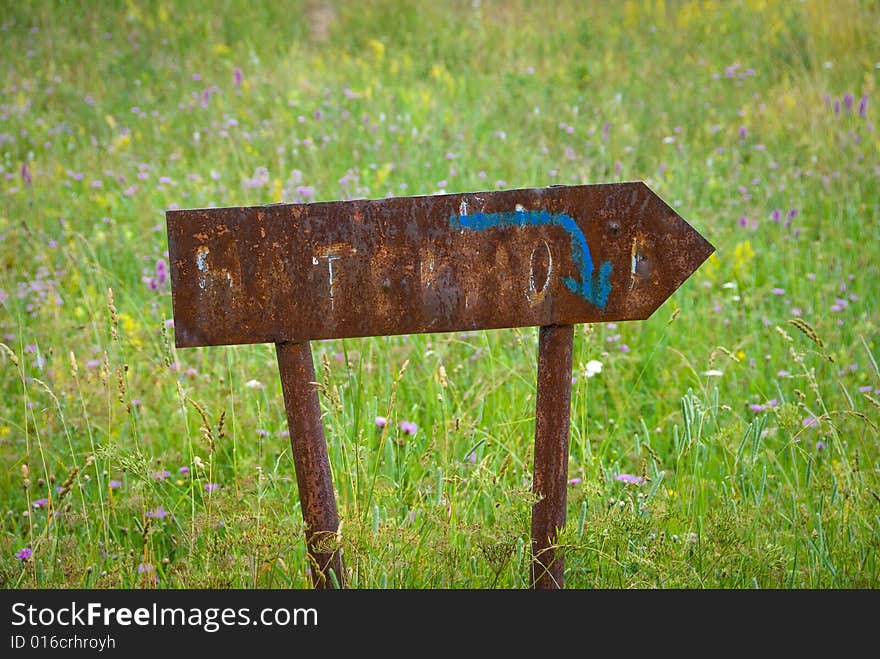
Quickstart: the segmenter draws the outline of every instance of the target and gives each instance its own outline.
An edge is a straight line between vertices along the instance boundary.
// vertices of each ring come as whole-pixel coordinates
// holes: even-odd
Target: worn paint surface
[[[516,211],[500,213],[482,213],[453,215],[450,219],[450,223],[453,228],[463,228],[474,231],[483,231],[497,227],[525,227],[560,226],[567,232],[571,243],[571,258],[577,269],[578,277],[563,277],[563,282],[570,291],[603,310],[611,289],[610,276],[612,265],[608,260],[600,265],[598,278],[593,278],[593,264],[590,250],[582,230],[570,216],[564,213],[552,214],[545,210],[536,210],[528,211],[518,205]],[[534,277],[534,265],[530,260],[530,284]],[[548,277],[553,273],[548,272]]]
[[[176,342],[179,347],[271,342],[296,342],[317,339],[646,319],[715,249],[642,182],[626,183],[305,204],[171,211],[167,213]]]

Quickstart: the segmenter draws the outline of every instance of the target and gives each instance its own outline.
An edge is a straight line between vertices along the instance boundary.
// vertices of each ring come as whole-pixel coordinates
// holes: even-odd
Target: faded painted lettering
[[[524,210],[519,204],[515,211],[492,213],[478,213],[451,215],[450,224],[455,229],[475,231],[484,231],[495,227],[560,226],[568,233],[571,243],[573,261],[578,270],[581,279],[566,276],[562,279],[567,289],[601,309],[605,308],[611,289],[610,277],[613,266],[609,260],[599,264],[598,273],[594,272],[594,266],[588,244],[584,235],[573,218],[564,213],[553,214],[545,210]]]

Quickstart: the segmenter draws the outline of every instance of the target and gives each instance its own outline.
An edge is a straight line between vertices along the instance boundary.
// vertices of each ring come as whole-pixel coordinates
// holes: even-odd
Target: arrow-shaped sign
[[[564,561],[555,552],[556,534],[565,523],[573,330],[574,323],[646,319],[715,249],[641,182],[370,200],[167,212],[176,342],[178,347],[273,342],[276,346],[314,583],[318,588],[344,582],[345,567],[334,545],[339,525],[309,343],[316,339],[529,326],[541,326],[539,341],[533,511],[531,584],[544,589],[562,586]]]
[[[714,248],[643,183],[627,183],[320,203],[173,211],[167,213],[176,341],[178,346],[295,342],[317,339],[644,319],[652,313],[712,252]]]

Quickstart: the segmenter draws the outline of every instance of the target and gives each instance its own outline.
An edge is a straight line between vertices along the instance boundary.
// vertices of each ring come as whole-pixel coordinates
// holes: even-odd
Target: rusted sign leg
[[[573,340],[574,325],[540,327],[537,379],[537,396],[533,491],[540,500],[532,507],[532,554],[531,583],[533,588],[542,589],[563,588],[564,558],[556,555],[555,546],[558,530],[565,524],[567,487]]]
[[[341,554],[336,548],[336,535],[339,523],[325,438],[321,418],[318,395],[314,385],[315,375],[311,350],[308,342],[296,343],[276,343],[276,349],[288,421],[292,449],[303,517],[305,522],[308,552],[312,565],[312,580],[315,587],[321,589],[334,587],[328,573],[332,567],[340,586],[344,586],[344,574]]]

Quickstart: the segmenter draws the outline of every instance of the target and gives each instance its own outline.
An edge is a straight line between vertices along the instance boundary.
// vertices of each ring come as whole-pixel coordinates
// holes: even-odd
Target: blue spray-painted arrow
[[[580,281],[572,277],[564,277],[563,281],[568,289],[603,310],[611,290],[610,278],[612,267],[610,260],[600,264],[598,274],[594,276],[594,266],[585,236],[572,217],[564,213],[553,214],[545,210],[517,210],[513,211],[493,213],[453,214],[450,218],[450,223],[453,228],[480,231],[495,227],[514,227],[559,225],[569,234],[572,250],[572,258],[580,273]]]

